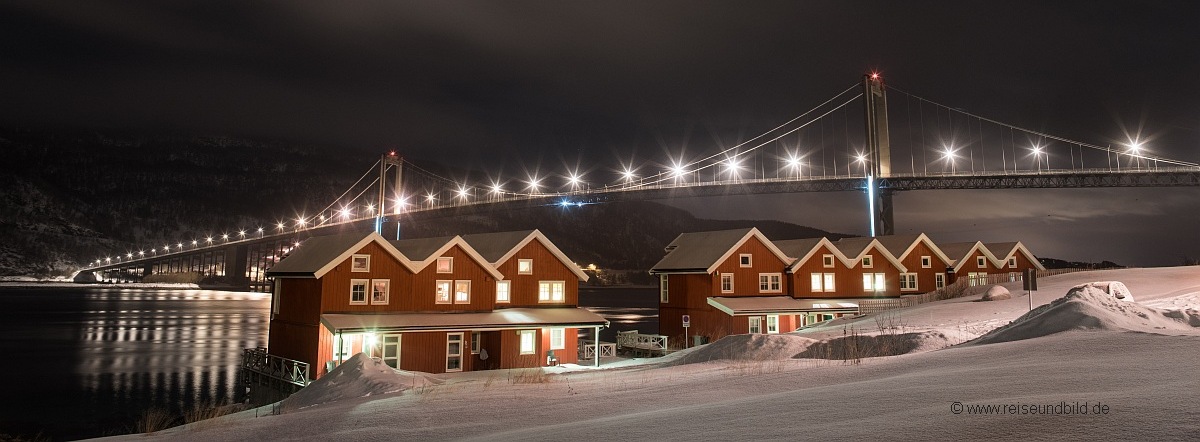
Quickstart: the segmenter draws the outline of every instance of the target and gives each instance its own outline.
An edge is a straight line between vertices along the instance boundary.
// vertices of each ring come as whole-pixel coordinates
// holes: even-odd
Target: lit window
[[[752,266],[752,254],[739,254],[739,266],[744,268]]]
[[[835,284],[835,275],[832,273],[823,273],[824,285],[824,292],[832,292],[836,291]]]
[[[365,279],[351,279],[351,289],[350,304],[354,305],[361,304],[367,304],[367,288],[369,284],[369,280]]]
[[[438,257],[436,263],[436,273],[452,273],[453,269],[453,257]]]
[[[811,273],[811,292],[823,292],[823,278],[821,273]]]
[[[748,318],[748,330],[750,334],[757,334],[761,333],[761,317],[753,316]]]
[[[518,274],[532,274],[533,272],[532,268],[533,264],[533,259],[518,259]]]
[[[774,334],[779,332],[779,315],[769,315],[766,317],[767,333],[770,334]]]
[[[768,274],[759,274],[760,293],[777,293],[782,292],[781,284],[782,276],[778,273],[772,273]]]
[[[565,293],[565,282],[561,281],[539,281],[539,302],[563,302]]]
[[[447,349],[446,372],[457,372],[462,370],[463,337],[463,333],[447,333]]]
[[[1016,257],[1010,257],[1008,261],[1008,267],[1011,268],[1017,268],[1017,261]]]
[[[830,268],[834,267],[834,255],[830,254],[825,254],[822,258],[823,267]]]
[[[372,281],[372,287],[371,304],[384,305],[389,303],[389,292],[390,280],[386,279],[377,279]]]
[[[362,254],[357,254],[352,256],[351,261],[351,272],[369,272],[370,264],[370,255]]]
[[[455,291],[454,294],[454,303],[470,303],[470,290],[471,280],[456,280],[454,284]]]
[[[565,349],[565,328],[549,328],[550,342],[550,350],[560,350]]]
[[[518,331],[520,338],[520,354],[524,355],[527,354],[536,354],[535,343],[535,336],[533,330],[521,330]]]
[[[511,301],[510,294],[510,281],[497,281],[496,294],[496,302],[501,303],[507,303]]]
[[[877,292],[886,290],[884,274],[882,273],[863,273],[863,280],[864,290],[869,292],[873,291]]]
[[[924,268],[930,268],[932,267],[931,262],[931,257],[929,256],[922,256],[921,259],[921,267]]]
[[[867,255],[862,258],[862,267],[865,268],[873,268],[873,256],[871,255]]]
[[[660,302],[665,303],[669,302],[668,289],[668,275],[660,275]]]
[[[721,274],[721,293],[732,293],[734,290],[733,278],[734,274]]]
[[[977,266],[980,268],[985,268],[986,266],[986,262],[985,257],[981,256],[977,256]]]
[[[471,354],[479,354],[481,346],[481,332],[473,332],[471,335]]]
[[[917,273],[902,273],[899,278],[900,288],[903,291],[915,291],[918,289],[917,284]]]
[[[353,342],[352,338],[346,336],[340,333],[334,335],[333,343],[333,361],[344,361],[354,355],[351,352],[351,345]]]
[[[444,280],[440,280],[435,283],[436,294],[435,295],[435,302],[439,304],[447,304],[451,303],[451,295],[452,281]]]

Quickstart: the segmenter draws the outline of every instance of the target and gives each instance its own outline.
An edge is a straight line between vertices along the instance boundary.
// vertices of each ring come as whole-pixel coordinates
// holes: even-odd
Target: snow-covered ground
[[[1013,438],[1091,440],[1193,440],[1200,431],[1197,368],[1200,362],[1200,316],[1188,309],[1200,308],[1200,266],[1077,273],[1041,279],[1033,313],[1018,283],[1010,287],[1013,299],[979,303],[978,296],[931,303],[886,314],[847,320],[786,335],[735,336],[656,360],[629,360],[600,369],[511,370],[439,375],[394,372],[362,357],[286,401],[281,415],[258,417],[273,408],[266,407],[145,436],[136,434],[122,438],[186,440],[561,440],[566,439],[665,440],[806,439],[945,440]],[[845,351],[846,336],[883,342],[894,356],[863,358],[859,364],[818,358],[823,353]],[[1105,280],[1123,280],[1141,305],[1114,302],[1089,289],[1064,297],[1078,283]],[[951,345],[983,336],[965,345]]]

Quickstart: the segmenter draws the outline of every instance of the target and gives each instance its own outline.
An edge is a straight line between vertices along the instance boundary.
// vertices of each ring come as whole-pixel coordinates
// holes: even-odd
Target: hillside
[[[0,149],[5,155],[0,170],[0,275],[69,275],[82,262],[104,254],[210,235],[244,226],[271,225],[281,216],[319,209],[306,204],[331,202],[373,164],[376,153],[305,144],[208,136],[127,134],[108,131],[49,131],[0,129]],[[661,257],[663,247],[681,232],[757,226],[772,238],[800,238],[827,234],[820,230],[773,221],[722,221],[697,219],[685,211],[650,202],[624,202],[569,208],[546,207],[521,210],[493,210],[405,224],[405,237],[427,236],[539,228],[582,264],[593,263],[608,269],[646,269]]]

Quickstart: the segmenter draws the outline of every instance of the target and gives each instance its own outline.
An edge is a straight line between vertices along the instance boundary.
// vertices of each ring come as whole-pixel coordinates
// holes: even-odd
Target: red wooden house
[[[907,272],[900,275],[899,290],[900,295],[925,293],[939,289],[948,284],[946,277],[946,271],[953,263],[937,245],[923,233],[912,235],[895,235],[881,236],[876,238],[882,246],[886,249],[903,265]]]
[[[984,246],[990,251],[992,256],[999,259],[994,263],[1000,272],[1007,273],[1007,280],[1012,281],[1020,280],[1023,271],[1027,269],[1045,270],[1044,266],[1040,263],[1037,259],[1021,242],[984,243]]]
[[[512,284],[498,268],[461,237],[434,238],[388,241],[377,234],[354,233],[310,238],[266,273],[275,279],[268,353],[311,364],[314,378],[323,375],[328,369],[360,351],[378,357],[394,368],[435,373],[496,368],[533,367],[555,362],[548,353],[551,348],[558,350],[555,357],[575,354],[576,341],[568,338],[567,330],[607,326],[605,319],[566,301],[565,293],[575,292],[580,278],[561,278],[561,267],[572,267],[569,260],[544,261],[540,278],[561,282],[564,302],[541,305],[517,303],[502,301]],[[487,244],[486,236],[476,240]]]

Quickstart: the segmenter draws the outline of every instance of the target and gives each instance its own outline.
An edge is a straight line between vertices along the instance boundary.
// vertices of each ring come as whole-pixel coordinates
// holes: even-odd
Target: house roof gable
[[[351,233],[313,237],[306,240],[288,256],[267,271],[267,276],[286,277],[302,277],[321,278],[328,272],[348,259],[368,244],[373,243],[379,244],[383,249],[409,271],[416,272],[412,261],[377,233]]]
[[[583,282],[588,281],[589,277],[538,229],[525,231],[503,232],[487,234],[464,235],[463,239],[472,246],[476,246],[481,256],[491,262],[494,267],[498,268],[513,257],[518,252],[532,242],[537,241]]]

